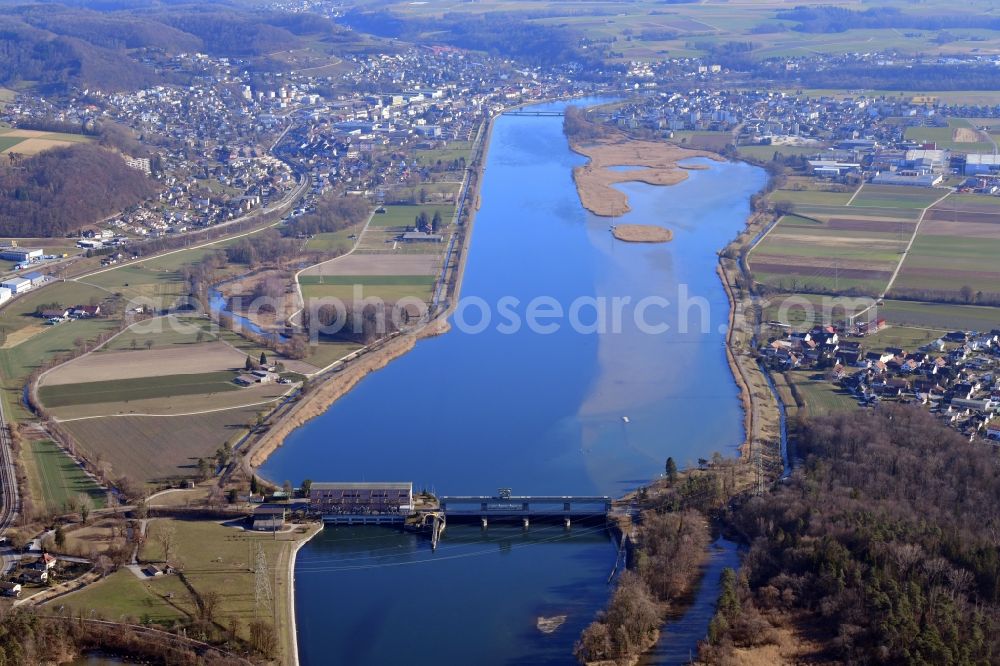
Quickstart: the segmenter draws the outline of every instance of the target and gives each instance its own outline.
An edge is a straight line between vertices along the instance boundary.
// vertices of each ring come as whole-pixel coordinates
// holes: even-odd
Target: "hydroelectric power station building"
[[[413,511],[412,482],[313,482],[310,489],[310,508],[312,512],[321,514],[324,522],[346,524],[402,523]]]

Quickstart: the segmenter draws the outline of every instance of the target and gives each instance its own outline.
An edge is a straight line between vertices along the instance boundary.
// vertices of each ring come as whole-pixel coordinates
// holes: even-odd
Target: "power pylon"
[[[256,560],[255,567],[255,600],[254,611],[255,617],[267,617],[271,615],[273,598],[269,578],[266,557],[263,548],[261,544],[257,544]]]

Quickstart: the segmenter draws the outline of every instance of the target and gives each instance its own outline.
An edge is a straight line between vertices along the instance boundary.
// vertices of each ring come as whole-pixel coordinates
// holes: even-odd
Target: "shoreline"
[[[319,527],[304,539],[298,541],[289,554],[287,564],[287,614],[288,618],[286,639],[289,645],[288,652],[290,659],[287,660],[290,666],[299,666],[299,657],[297,641],[297,630],[295,606],[294,574],[297,555],[300,549],[326,528],[321,522]]]

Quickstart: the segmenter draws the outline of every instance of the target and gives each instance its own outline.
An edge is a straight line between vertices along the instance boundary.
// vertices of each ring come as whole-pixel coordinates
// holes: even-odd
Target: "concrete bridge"
[[[611,498],[607,496],[513,496],[509,488],[499,489],[497,496],[439,496],[440,511],[448,519],[464,518],[479,519],[483,527],[487,527],[490,520],[519,520],[527,528],[531,518],[562,519],[568,528],[573,518],[583,518],[606,517],[611,509]]]
[[[560,111],[537,111],[515,110],[509,110],[511,111],[506,111],[501,115],[510,116],[544,117],[557,117],[564,116],[564,112]]]

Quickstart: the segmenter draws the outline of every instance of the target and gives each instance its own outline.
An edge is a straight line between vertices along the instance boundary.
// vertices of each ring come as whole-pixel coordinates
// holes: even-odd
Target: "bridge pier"
[[[570,517],[565,517],[564,520],[564,528],[568,530],[571,526],[571,521]]]
[[[524,516],[523,521],[523,529],[526,530],[529,528],[529,518]]]
[[[481,518],[481,528],[483,529],[487,529],[488,523],[488,519],[484,516],[482,517]]]

